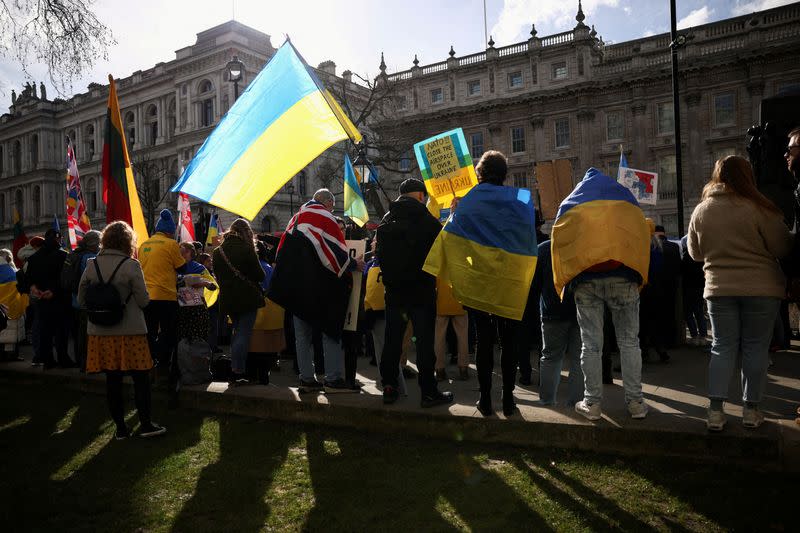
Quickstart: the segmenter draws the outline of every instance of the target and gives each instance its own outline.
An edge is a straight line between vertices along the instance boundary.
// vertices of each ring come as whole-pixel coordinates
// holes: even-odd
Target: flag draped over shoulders
[[[18,293],[16,273],[10,264],[0,264],[0,304],[5,305],[8,310],[8,318],[14,320],[23,315],[28,305],[28,295]]]
[[[294,315],[334,338],[339,338],[343,328],[349,292],[343,275],[351,262],[342,232],[332,214],[320,202],[310,201],[300,208],[299,212],[291,219],[282,237],[277,250],[276,263],[267,297]]]
[[[561,204],[551,234],[551,249],[554,285],[557,292],[562,295],[567,284],[584,271],[607,262],[617,262],[637,272],[646,284],[649,262],[649,251],[650,233],[644,215],[632,193],[612,178],[590,167],[584,178]]]
[[[522,319],[537,259],[537,247],[535,225],[535,209],[529,190],[483,183],[474,187],[462,198],[429,252],[423,270],[448,282],[452,287],[455,298],[465,306],[515,320]]]
[[[122,124],[114,78],[109,74],[109,94],[104,136],[104,141],[101,170],[103,181],[103,200],[106,205],[106,219],[107,223],[119,220],[127,222],[135,230],[139,242],[145,242],[149,237],[134,179]]]
[[[288,39],[252,81],[202,145],[172,190],[182,192],[252,220],[263,206],[290,179],[321,153],[335,143],[348,138],[357,143],[362,136],[314,72],[305,62]]]
[[[279,244],[278,254],[283,246],[287,234],[295,229],[311,243],[322,266],[339,276],[343,273],[351,261],[343,233],[332,213],[326,209],[324,205],[312,200],[301,206],[300,210],[290,221]]]

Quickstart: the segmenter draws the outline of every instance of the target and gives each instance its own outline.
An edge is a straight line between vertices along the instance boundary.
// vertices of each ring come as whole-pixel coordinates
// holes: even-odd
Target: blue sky
[[[273,46],[279,46],[287,33],[309,63],[316,65],[327,58],[336,61],[338,72],[349,69],[366,77],[375,77],[383,50],[390,71],[403,70],[411,67],[414,54],[425,64],[446,59],[451,44],[459,56],[484,50],[483,0],[172,0],[141,0],[131,3],[120,0],[98,0],[95,5],[98,16],[111,28],[118,43],[110,49],[108,61],[100,61],[90,73],[76,81],[70,94],[85,91],[89,81],[104,82],[107,72],[123,78],[136,70],[152,67],[156,62],[174,60],[174,51],[193,43],[198,32],[235,17],[239,21],[271,35]],[[498,47],[527,39],[531,22],[535,23],[540,37],[574,28],[578,0],[486,0],[487,26]],[[606,41],[618,42],[669,31],[669,0],[583,0],[586,24],[593,24]],[[678,19],[687,27],[790,3],[786,0],[677,0]],[[18,64],[0,58],[0,91],[8,94],[11,88],[20,86],[24,79]],[[44,69],[35,66],[31,71],[37,80],[44,79]]]

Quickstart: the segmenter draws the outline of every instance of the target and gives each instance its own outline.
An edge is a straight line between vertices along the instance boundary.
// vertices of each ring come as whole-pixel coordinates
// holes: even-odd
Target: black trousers
[[[177,319],[178,305],[177,301],[151,300],[144,311],[148,333],[147,334],[150,351],[153,358],[159,366],[165,366],[170,363],[177,344]]]
[[[362,351],[362,342],[363,334],[359,331],[342,331],[342,342],[344,357],[344,379],[349,384],[353,384],[356,378],[357,364],[357,360]]]
[[[492,387],[492,376],[494,364],[494,345],[499,333],[501,348],[501,356],[500,360],[502,373],[503,391],[504,396],[512,393],[515,386],[516,373],[517,365],[520,359],[519,352],[523,349],[524,339],[521,322],[499,317],[473,309],[472,313],[475,320],[477,341],[476,364],[479,386],[482,397],[488,397]]]
[[[436,311],[435,295],[433,293],[427,302],[411,303],[393,301],[387,293],[386,302],[385,317],[386,321],[385,340],[380,365],[380,369],[383,385],[397,388],[398,384],[399,367],[403,341],[408,321],[412,323],[417,356],[418,380],[422,394],[427,395],[436,393],[438,389],[434,374],[435,360],[434,340]]]
[[[73,343],[76,363],[81,370],[85,371],[88,346],[88,334],[87,336],[88,320],[87,311],[82,309],[72,309]]]
[[[58,364],[68,366],[73,364],[68,354],[68,344],[70,320],[70,305],[68,300],[54,298],[50,300],[39,300],[36,305],[39,337],[38,344],[38,351],[39,361],[45,364],[50,364],[54,363],[53,349],[55,349]]]
[[[124,372],[120,371],[106,371],[107,385],[107,400],[111,416],[118,429],[122,430],[126,428],[124,416],[123,382]],[[127,372],[133,377],[137,413],[142,427],[148,427],[151,423],[151,395],[149,371],[145,370]]]

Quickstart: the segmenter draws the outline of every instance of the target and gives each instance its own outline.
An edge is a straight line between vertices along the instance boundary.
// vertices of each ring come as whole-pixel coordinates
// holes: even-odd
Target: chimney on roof
[[[352,82],[352,73],[350,70],[346,70],[342,72],[342,77],[345,81],[350,82]]]
[[[336,65],[333,61],[327,60],[319,64],[317,68],[322,71],[334,76],[336,75]]]

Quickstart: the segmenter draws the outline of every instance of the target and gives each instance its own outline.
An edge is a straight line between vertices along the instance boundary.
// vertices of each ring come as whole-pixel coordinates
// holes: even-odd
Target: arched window
[[[13,160],[13,166],[14,174],[17,175],[21,174],[21,164],[22,158],[21,141],[15,140],[13,146],[13,152],[12,156]]]
[[[175,135],[174,134],[176,126],[176,106],[175,99],[171,99],[168,105],[168,133],[170,137]]]
[[[267,215],[268,216],[264,216],[261,220],[261,232],[264,233],[270,233],[273,231],[272,228],[272,221],[271,217]]]
[[[32,209],[34,221],[37,223],[40,221],[41,215],[41,189],[39,186],[35,186],[33,190],[33,198],[32,200],[33,204]]]
[[[214,115],[214,108],[213,104],[214,102],[213,98],[209,98],[201,103],[201,126],[206,127],[213,125]]]
[[[84,144],[84,153],[87,160],[92,160],[94,156],[95,150],[95,130],[94,125],[90,124],[85,127]]]
[[[208,80],[204,80],[200,82],[198,90],[199,93],[202,94],[210,92],[213,90],[213,84]]]
[[[31,138],[30,156],[31,160],[31,168],[34,169],[38,166],[39,158],[39,142],[38,135],[34,134]]]
[[[24,216],[23,193],[21,189],[17,189],[15,192],[14,205],[20,217],[23,218]]]
[[[158,136],[158,111],[156,105],[152,105],[148,107],[147,111],[148,137],[147,142],[149,146],[155,146]]]
[[[127,141],[129,149],[134,147],[135,141],[136,132],[135,123],[135,117],[134,113],[129,111],[125,114],[124,125],[125,130],[127,133]]]
[[[97,210],[97,190],[96,181],[93,177],[87,181],[86,189],[84,195],[86,203],[86,208],[89,215],[92,216]]]

